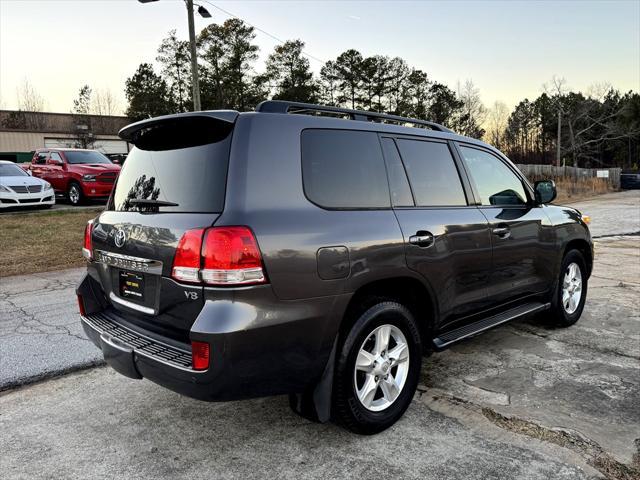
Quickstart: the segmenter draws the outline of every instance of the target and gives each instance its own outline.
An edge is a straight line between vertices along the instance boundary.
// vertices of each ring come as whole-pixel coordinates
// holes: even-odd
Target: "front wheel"
[[[337,359],[334,382],[333,412],[336,420],[354,433],[371,434],[377,433],[389,427],[401,417],[410,404],[416,389],[421,368],[422,354],[421,340],[417,324],[412,314],[406,307],[394,302],[381,302],[369,308],[361,314],[342,343]]]
[[[558,284],[552,304],[551,319],[553,325],[559,327],[567,327],[576,323],[580,317],[584,308],[586,299],[588,280],[586,265],[584,257],[580,251],[576,250],[571,250],[565,256],[561,266]]]
[[[70,203],[75,206],[81,205],[83,200],[83,194],[80,185],[74,182],[70,184],[68,191],[68,198]]]

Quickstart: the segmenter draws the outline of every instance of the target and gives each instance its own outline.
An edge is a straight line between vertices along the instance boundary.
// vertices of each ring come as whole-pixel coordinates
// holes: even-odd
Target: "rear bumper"
[[[115,316],[106,312],[85,315],[81,317],[82,326],[88,338],[98,347],[102,350],[106,362],[118,372],[130,378],[138,379],[146,378],[173,390],[195,398],[206,400],[211,400],[209,389],[201,387],[207,384],[206,378],[210,376],[210,371],[196,371],[191,368],[191,350],[186,344],[181,348],[175,345],[170,345],[150,336],[122,325],[115,320]]]
[[[102,350],[108,364],[121,373],[131,378],[145,378],[179,393],[205,401],[223,401],[262,396],[301,392],[315,384],[322,374],[327,363],[337,331],[340,316],[333,314],[347,305],[348,296],[324,297],[292,302],[284,302],[268,295],[269,288],[261,292],[253,302],[250,294],[242,300],[207,300],[190,331],[190,339],[210,343],[210,365],[208,370],[200,371],[191,368],[191,345],[165,338],[127,322],[106,299],[96,298],[95,292],[101,291],[99,284],[89,276],[85,276],[77,291],[82,296],[87,313],[82,318],[82,326],[92,342]]]

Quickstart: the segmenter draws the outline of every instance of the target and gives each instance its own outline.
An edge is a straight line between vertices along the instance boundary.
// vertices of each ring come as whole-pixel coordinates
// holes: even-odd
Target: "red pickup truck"
[[[71,204],[78,205],[87,199],[105,199],[109,197],[121,167],[113,163],[103,154],[94,150],[72,149],[61,149],[45,148],[36,150],[30,164],[26,164],[26,169],[30,171],[33,176],[44,179],[52,185],[56,194],[66,196]]]

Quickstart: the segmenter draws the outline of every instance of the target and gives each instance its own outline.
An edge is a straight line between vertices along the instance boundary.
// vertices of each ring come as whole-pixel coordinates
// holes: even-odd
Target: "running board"
[[[449,346],[462,340],[476,335],[494,327],[531,314],[546,310],[550,308],[550,303],[531,302],[511,309],[494,316],[488,317],[472,323],[441,334],[432,340],[436,350],[441,350]]]

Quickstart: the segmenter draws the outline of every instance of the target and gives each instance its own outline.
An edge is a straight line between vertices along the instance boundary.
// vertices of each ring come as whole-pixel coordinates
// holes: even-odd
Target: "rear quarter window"
[[[302,171],[304,190],[308,199],[321,207],[332,209],[371,209],[390,208],[390,200],[389,189],[384,162],[377,134],[372,132],[344,130],[309,129],[303,131],[301,137]]]

